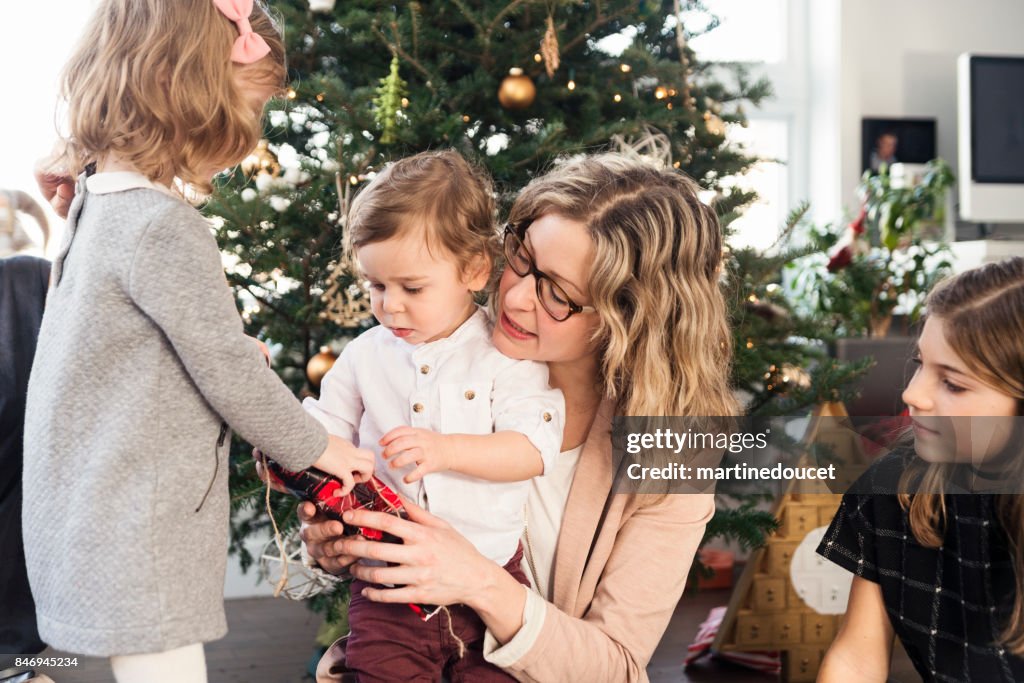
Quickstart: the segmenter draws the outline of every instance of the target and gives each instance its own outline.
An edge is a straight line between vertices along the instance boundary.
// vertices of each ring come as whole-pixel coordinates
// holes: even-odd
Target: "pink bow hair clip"
[[[270,49],[263,37],[253,31],[249,21],[249,17],[253,8],[253,0],[213,0],[214,4],[221,13],[237,25],[239,36],[233,46],[231,54],[231,61],[242,64],[249,64],[257,61],[269,53]]]

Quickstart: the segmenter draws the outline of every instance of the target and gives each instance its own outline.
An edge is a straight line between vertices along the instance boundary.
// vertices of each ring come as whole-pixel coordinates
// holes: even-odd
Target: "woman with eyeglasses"
[[[550,384],[565,394],[566,417],[562,448],[552,472],[534,481],[525,513],[523,565],[533,588],[524,587],[441,520],[411,504],[409,520],[367,511],[346,512],[347,523],[379,529],[402,538],[402,546],[342,536],[342,524],[313,516],[311,503],[300,507],[307,550],[322,568],[373,584],[393,584],[396,588],[365,588],[363,595],[373,601],[397,603],[465,604],[477,612],[486,626],[485,658],[523,681],[647,681],[646,666],[670,619],[714,505],[710,494],[656,496],[613,492],[611,425],[613,416],[732,415],[737,409],[729,387],[731,337],[719,281],[723,237],[714,211],[697,199],[698,185],[683,175],[613,154],[573,158],[528,184],[515,201],[504,236],[506,267],[492,301],[495,346],[509,357],[548,362]],[[343,680],[344,642],[339,640],[319,664],[318,681]]]

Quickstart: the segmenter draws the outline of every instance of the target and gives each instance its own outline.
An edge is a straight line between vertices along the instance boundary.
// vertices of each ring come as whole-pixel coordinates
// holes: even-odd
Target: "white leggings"
[[[176,649],[158,653],[118,656],[110,657],[111,665],[117,683],[207,683],[207,675],[203,644],[197,643]]]

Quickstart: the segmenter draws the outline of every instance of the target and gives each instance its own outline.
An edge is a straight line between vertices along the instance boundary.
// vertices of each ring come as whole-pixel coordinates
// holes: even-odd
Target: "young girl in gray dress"
[[[373,455],[327,433],[268,368],[257,345],[247,338],[222,270],[220,254],[207,221],[172,188],[176,179],[206,191],[215,172],[240,161],[257,145],[264,103],[284,84],[283,43],[267,15],[250,0],[103,0],[66,68],[62,84],[68,108],[67,164],[72,175],[82,172],[53,274],[30,382],[26,415],[23,519],[27,566],[42,638],[58,650],[110,658],[118,682],[206,681],[202,644],[227,632],[222,598],[228,539],[228,429],[232,430],[293,471],[314,465],[352,484],[355,475],[372,472]]]

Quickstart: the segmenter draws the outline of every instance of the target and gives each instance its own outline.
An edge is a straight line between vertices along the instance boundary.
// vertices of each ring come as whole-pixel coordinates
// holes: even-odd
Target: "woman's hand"
[[[339,545],[344,539],[344,525],[337,521],[327,519],[311,502],[301,502],[297,509],[300,522],[300,535],[309,555],[323,570],[333,574],[344,574],[357,558],[340,552]]]
[[[345,522],[356,526],[375,528],[403,539],[403,544],[376,542],[360,537],[347,537],[334,543],[339,555],[384,561],[397,566],[366,566],[356,563],[350,570],[354,577],[373,584],[397,584],[399,588],[366,588],[363,593],[369,599],[380,602],[444,605],[462,603],[475,607],[497,580],[496,572],[508,573],[478,552],[474,546],[446,522],[410,502],[404,501],[409,515],[408,521],[387,513],[362,510],[349,510],[344,515]]]
[[[58,166],[58,159],[62,156],[63,146],[58,143],[50,156],[37,160],[33,170],[37,184],[42,195],[51,205],[56,214],[62,218],[66,218],[75,194],[75,181],[65,169]]]

